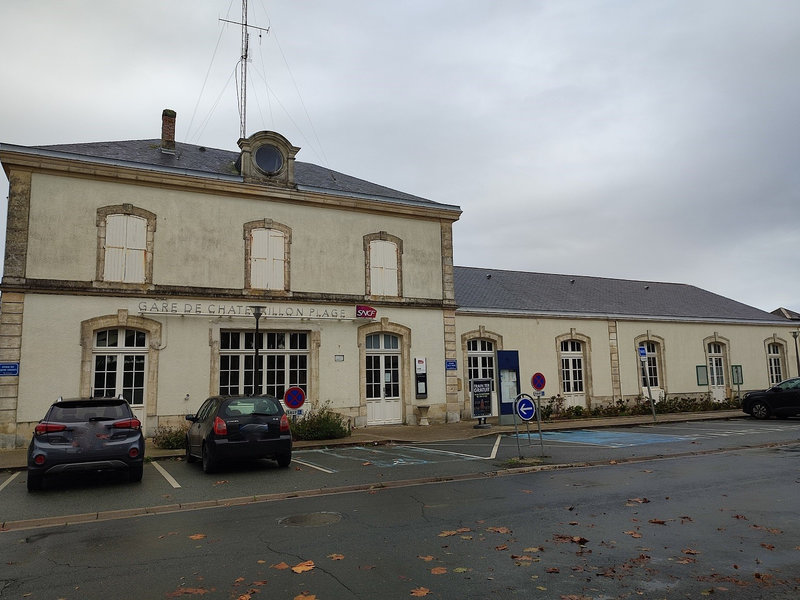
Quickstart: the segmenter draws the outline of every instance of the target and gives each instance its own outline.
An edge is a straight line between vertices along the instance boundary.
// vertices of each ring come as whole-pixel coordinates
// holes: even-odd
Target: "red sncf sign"
[[[365,305],[356,305],[356,319],[374,319],[377,314],[377,310],[371,306]]]

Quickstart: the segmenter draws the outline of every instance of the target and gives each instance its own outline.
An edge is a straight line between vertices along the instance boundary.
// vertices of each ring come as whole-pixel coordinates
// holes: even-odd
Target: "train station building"
[[[276,132],[262,131],[238,141],[238,153],[176,142],[175,112],[163,111],[160,138],[36,147],[0,144],[0,160],[10,183],[0,317],[0,447],[24,446],[48,405],[58,397],[125,396],[150,435],[159,424],[177,424],[209,395],[267,393],[282,397],[288,388],[301,388],[307,400],[302,411],[325,405],[348,418],[353,427],[471,420],[470,381],[489,378],[492,383],[492,417],[504,414],[509,397],[530,389],[530,375],[539,371],[547,378],[546,394],[585,407],[642,396],[645,383],[657,395],[707,395],[719,399],[796,375],[796,322],[687,285],[453,266],[453,230],[462,210],[295,159],[301,149]]]

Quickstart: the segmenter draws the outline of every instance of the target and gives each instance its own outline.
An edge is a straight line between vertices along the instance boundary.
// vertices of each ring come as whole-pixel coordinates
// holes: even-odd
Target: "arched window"
[[[495,346],[493,342],[485,339],[471,339],[467,341],[467,352],[468,374],[470,384],[467,389],[472,389],[471,382],[476,379],[492,379],[492,388],[494,391],[495,367]]]
[[[783,356],[783,347],[781,344],[773,342],[767,344],[767,351],[769,380],[770,386],[780,383],[784,379]]]
[[[584,392],[584,376],[583,353],[582,342],[572,339],[562,341],[560,345],[561,375],[563,392],[566,394]]]
[[[658,345],[654,342],[648,341],[640,343],[639,347],[645,347],[646,356],[646,360],[641,362],[641,373],[642,387],[660,388],[660,377],[658,361]]]
[[[245,251],[245,288],[254,290],[289,291],[289,285],[291,234],[291,229],[283,224],[277,223],[268,218],[263,220],[246,223],[244,227]]]
[[[152,274],[154,239],[156,224],[155,214],[128,204],[103,207],[97,210],[96,223],[98,230],[98,246],[97,277],[98,281],[128,284],[152,283]]]
[[[402,262],[403,244],[400,238],[382,231],[377,233],[364,236],[364,244],[366,271],[366,294],[370,296],[397,297],[402,296]]]
[[[121,395],[134,407],[140,407],[144,405],[146,394],[146,362],[148,353],[147,332],[126,328],[113,328],[96,331],[94,336],[93,357],[92,397],[117,397]]]

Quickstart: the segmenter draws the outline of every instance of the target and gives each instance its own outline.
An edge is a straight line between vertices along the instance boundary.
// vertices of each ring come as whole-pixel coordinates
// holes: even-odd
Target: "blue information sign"
[[[446,370],[457,370],[457,360],[446,359],[445,362],[445,366]]]
[[[0,376],[19,376],[19,362],[2,362],[0,365]]]
[[[524,421],[529,421],[534,418],[536,411],[534,400],[530,397],[526,395],[520,395],[517,400],[515,406],[517,415]]]

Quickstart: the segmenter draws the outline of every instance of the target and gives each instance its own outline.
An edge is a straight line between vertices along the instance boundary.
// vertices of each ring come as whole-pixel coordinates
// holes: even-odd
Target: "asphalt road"
[[[735,599],[796,599],[800,593],[800,525],[797,514],[800,485],[800,442],[780,445],[630,462],[613,462],[547,471],[512,471],[500,476],[386,487],[114,520],[0,533],[0,598],[230,598],[349,599],[427,598],[658,599],[717,597]],[[130,488],[129,484],[107,484],[89,490],[97,495]],[[265,479],[294,476],[293,472],[268,471],[256,475]]]
[[[633,461],[662,456],[689,456],[723,449],[753,447],[800,440],[800,419],[762,421],[736,419],[728,420],[659,424],[625,428],[543,432],[541,441],[534,422],[529,431],[520,427],[519,436],[491,434],[476,439],[422,444],[337,447],[296,451],[290,469],[279,469],[271,460],[226,468],[212,475],[204,475],[198,465],[174,459],[146,464],[143,482],[133,485],[112,477],[87,477],[56,481],[43,493],[27,493],[24,472],[0,473],[0,525],[8,529],[118,518],[180,510],[192,510],[228,504],[257,502],[301,495],[369,489],[449,479],[488,478],[509,468],[555,468],[560,465]]]

